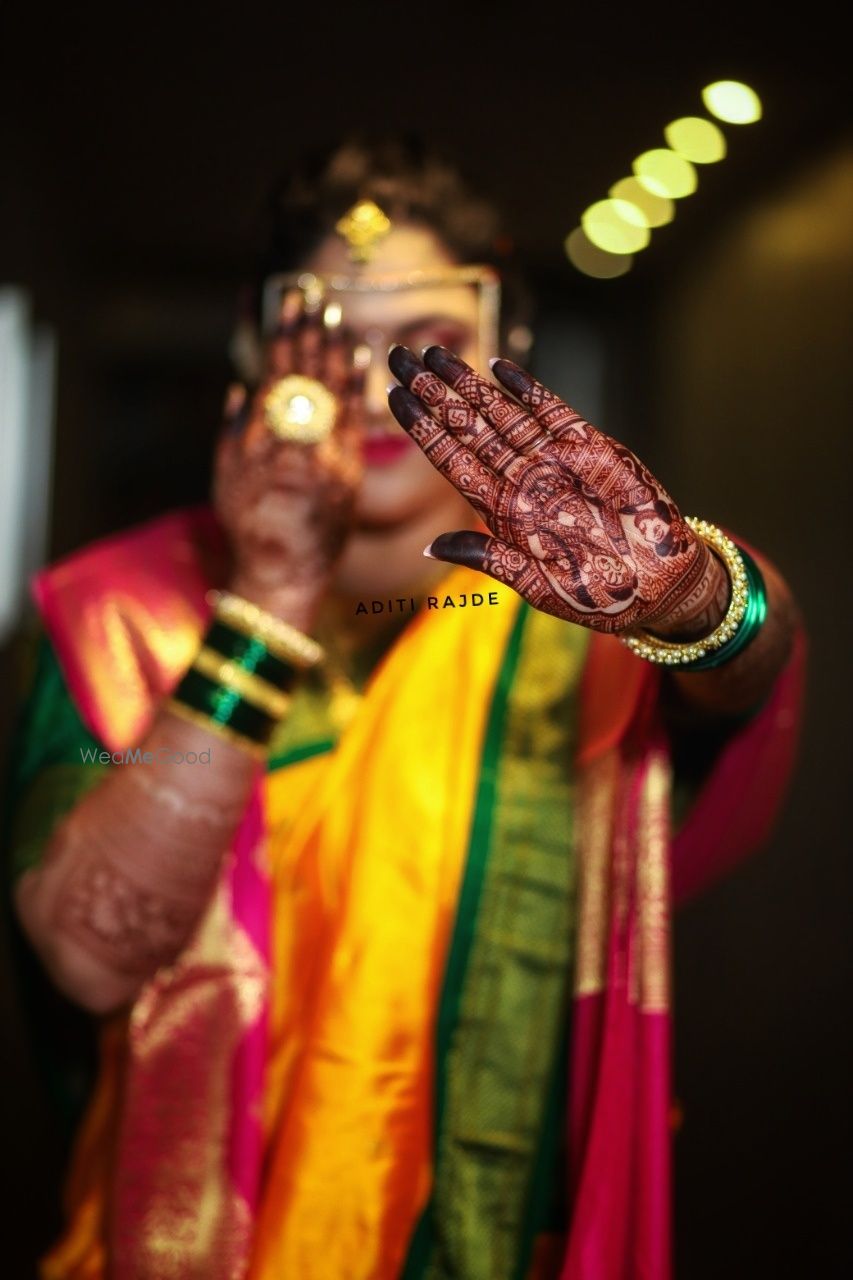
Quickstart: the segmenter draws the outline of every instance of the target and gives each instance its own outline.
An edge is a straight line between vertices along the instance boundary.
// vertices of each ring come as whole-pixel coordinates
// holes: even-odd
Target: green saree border
[[[567,1092],[574,906],[576,887],[572,826],[572,763],[576,746],[578,689],[590,635],[522,604],[508,642],[492,700],[462,882],[437,1019],[433,1180],[430,1197],[413,1233],[401,1280],[444,1280],[463,1275],[484,1280],[524,1280],[538,1234],[566,1229],[563,1120]]]
[[[448,1048],[452,1032],[457,1020],[467,964],[474,938],[495,812],[497,776],[510,693],[520,657],[522,637],[531,608],[523,601],[508,641],[504,659],[497,683],[484,742],[480,778],[470,837],[470,858],[467,865],[458,906],[458,926],[454,933],[446,974],[446,1000],[442,997],[438,1022],[439,1055]],[[437,1128],[443,1116],[447,1079],[440,1079],[438,1091]]]
[[[508,639],[493,696],[483,745],[479,782],[469,840],[469,847],[439,1007],[436,1037],[436,1069],[434,1141],[436,1146],[443,1122],[447,1086],[447,1059],[451,1035],[457,1019],[469,954],[473,943],[477,915],[488,859],[499,763],[509,697],[519,660],[523,633],[531,607],[522,601]],[[400,1280],[422,1280],[429,1260],[432,1244],[433,1199],[431,1195],[413,1234]]]
[[[268,772],[273,772],[285,767],[299,763],[315,756],[328,753],[336,748],[338,742],[334,739],[330,738],[315,742],[307,743],[291,748],[276,755],[272,755],[268,758],[266,766]]]

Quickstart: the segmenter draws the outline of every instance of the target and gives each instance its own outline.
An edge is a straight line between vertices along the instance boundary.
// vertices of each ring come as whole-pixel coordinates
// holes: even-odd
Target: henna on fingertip
[[[425,365],[410,349],[400,344],[395,344],[389,349],[388,362],[389,368],[394,375],[404,386],[409,387],[416,376],[425,372]]]
[[[579,437],[583,438],[593,433],[610,442],[610,438],[597,431],[575,410],[541,383],[532,375],[510,360],[500,358],[490,362],[493,374],[503,386],[523,404],[534,418],[552,439]]]
[[[438,425],[465,445],[495,473],[506,473],[521,460],[515,450],[478,413],[473,404],[451,388],[437,374],[430,372],[405,346],[394,347],[388,361],[390,369],[418,398],[425,409]]]
[[[426,552],[432,558],[478,570],[483,570],[488,544],[491,540],[488,535],[471,530],[443,533],[433,540]]]
[[[425,360],[429,368],[446,381],[456,395],[471,405],[489,427],[493,428],[517,455],[530,456],[549,442],[549,436],[531,414],[515,400],[510,398],[501,388],[484,378],[453,353],[442,347],[432,347],[425,350]]]

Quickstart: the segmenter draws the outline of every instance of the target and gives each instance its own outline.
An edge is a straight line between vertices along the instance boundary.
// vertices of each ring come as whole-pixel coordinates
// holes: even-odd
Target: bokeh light
[[[673,119],[663,130],[667,146],[648,150],[632,161],[633,176],[623,177],[609,187],[608,197],[591,204],[580,217],[580,224],[563,242],[568,257],[578,270],[598,278],[612,278],[630,270],[632,256],[650,244],[650,230],[670,223],[675,215],[675,201],[690,195],[699,187],[696,166],[712,164],[724,159],[728,151],[726,136],[715,122],[697,114]],[[708,113],[727,123],[744,124],[761,119],[762,105],[756,92],[742,81],[720,80],[706,86],[701,92]]]
[[[342,305],[337,302],[329,302],[326,306],[323,313],[323,317],[325,325],[330,328],[334,328],[340,325],[342,321]]]
[[[628,201],[605,199],[590,206],[581,217],[581,224],[589,240],[599,248],[611,254],[631,254],[646,247],[650,239],[649,229],[640,211]]]
[[[640,212],[647,226],[651,228],[660,227],[672,221],[675,211],[674,202],[667,197],[654,194],[642,185],[636,177],[627,177],[620,180],[610,188],[609,195],[614,198],[634,205]]]
[[[630,270],[633,260],[630,254],[611,254],[599,248],[590,241],[581,227],[576,227],[566,239],[564,245],[568,258],[576,268],[584,274],[599,279],[615,278],[624,275]]]
[[[715,82],[702,89],[702,99],[708,111],[719,119],[732,124],[746,124],[758,121],[762,114],[762,105],[758,96],[750,86],[738,81],[727,80]]]
[[[656,195],[669,197],[675,199],[684,197],[695,191],[697,186],[697,174],[690,161],[670,150],[661,148],[648,151],[639,156],[633,163],[633,170],[640,184]]]
[[[664,130],[665,139],[670,149],[693,163],[708,164],[722,160],[726,154],[726,142],[722,131],[711,121],[698,117],[684,117],[670,123]]]

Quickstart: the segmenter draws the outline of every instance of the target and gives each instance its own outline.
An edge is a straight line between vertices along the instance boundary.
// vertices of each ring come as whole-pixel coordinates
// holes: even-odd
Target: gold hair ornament
[[[358,263],[369,262],[377,245],[391,230],[391,221],[379,206],[371,200],[364,199],[357,202],[337,221],[335,229],[347,241],[351,261]]]

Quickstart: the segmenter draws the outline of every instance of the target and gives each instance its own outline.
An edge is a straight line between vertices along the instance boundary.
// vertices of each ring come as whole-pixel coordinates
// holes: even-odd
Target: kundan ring
[[[281,379],[272,386],[264,400],[264,415],[267,426],[278,438],[301,443],[316,443],[326,438],[333,428],[339,407],[337,397],[317,380],[300,375],[290,375]]]

